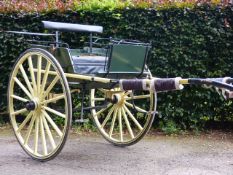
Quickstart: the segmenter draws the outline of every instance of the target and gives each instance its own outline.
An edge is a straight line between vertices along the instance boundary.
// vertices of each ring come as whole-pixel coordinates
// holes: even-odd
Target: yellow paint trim
[[[178,82],[181,84],[189,84],[188,79],[182,79]]]
[[[86,75],[77,74],[65,73],[65,75],[67,78],[71,78],[83,80],[92,81],[103,83],[109,83],[113,81],[112,79],[97,77],[90,76]],[[56,75],[58,74],[54,71],[49,71],[49,74],[52,75]],[[34,73],[35,72],[39,71],[37,69],[33,69]],[[41,73],[45,73],[45,70],[41,70]]]

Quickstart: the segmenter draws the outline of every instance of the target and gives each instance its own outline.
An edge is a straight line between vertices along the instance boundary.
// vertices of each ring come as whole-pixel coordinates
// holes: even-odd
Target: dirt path
[[[12,133],[8,130],[0,130],[0,175],[71,175],[75,174],[82,175],[105,175],[114,174],[119,175],[123,174],[130,175],[138,174],[145,175],[149,174],[154,175],[233,175],[233,138],[228,135],[216,133],[202,136],[175,137],[159,136],[148,136],[136,145],[125,148],[118,148],[108,143],[99,136],[83,136],[72,134],[69,138],[66,145],[61,153],[53,160],[43,163],[35,161],[26,155],[18,144]]]

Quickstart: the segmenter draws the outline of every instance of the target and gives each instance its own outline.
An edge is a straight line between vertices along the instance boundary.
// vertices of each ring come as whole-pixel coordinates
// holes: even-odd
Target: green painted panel
[[[64,72],[67,73],[72,73],[74,72],[73,67],[71,62],[71,58],[69,53],[69,49],[68,48],[60,47],[53,49],[49,46],[38,45],[34,46],[31,47],[35,48],[40,48],[45,50],[51,53],[57,60],[60,64],[63,69]],[[33,62],[34,64],[37,64],[36,62],[34,63],[34,60]],[[44,67],[47,65],[41,65]]]
[[[144,67],[144,64],[147,53],[148,47],[146,46],[136,45],[122,44],[112,45],[112,54],[109,67],[109,71],[112,72],[138,72],[140,73]]]

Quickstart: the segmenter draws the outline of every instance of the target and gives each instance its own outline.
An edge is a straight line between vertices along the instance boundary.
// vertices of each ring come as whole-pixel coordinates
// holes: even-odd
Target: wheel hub
[[[123,105],[124,103],[124,95],[122,94],[114,94],[112,97],[112,103],[114,104]]]
[[[25,106],[28,111],[32,111],[36,109],[36,104],[32,101],[28,101],[30,102],[27,102],[26,106]]]
[[[38,108],[38,104],[37,100],[31,100],[33,101],[28,101],[25,106],[25,107],[28,111],[32,111],[37,109]]]

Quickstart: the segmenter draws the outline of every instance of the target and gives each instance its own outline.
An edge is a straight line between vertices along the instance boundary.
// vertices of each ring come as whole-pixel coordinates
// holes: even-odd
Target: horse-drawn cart
[[[62,23],[43,21],[44,27],[49,30],[54,30],[55,34],[41,33],[35,33],[8,31],[10,33],[14,33],[33,36],[43,36],[54,37],[55,41],[30,41],[31,48],[22,53],[14,65],[10,78],[8,90],[8,104],[11,121],[15,135],[23,149],[32,157],[35,159],[43,161],[52,159],[61,151],[66,141],[72,118],[72,104],[71,93],[80,92],[82,98],[78,107],[81,116],[79,121],[83,122],[83,112],[87,110],[91,111],[95,123],[102,136],[108,141],[117,146],[128,146],[140,141],[150,128],[156,113],[157,93],[163,91],[178,90],[182,89],[184,84],[198,84],[216,87],[223,94],[225,98],[232,98],[233,85],[232,87],[233,78],[220,78],[196,79],[193,78],[183,79],[179,77],[175,78],[154,78],[146,64],[149,50],[151,46],[149,43],[143,43],[139,41],[131,40],[93,38],[93,33],[102,33],[103,29],[101,26],[96,26]],[[86,32],[90,33],[90,39],[89,46],[81,49],[70,49],[68,44],[61,42],[59,38],[59,32]],[[89,95],[89,105],[85,107],[84,98]],[[108,44],[99,44],[103,41]]]

